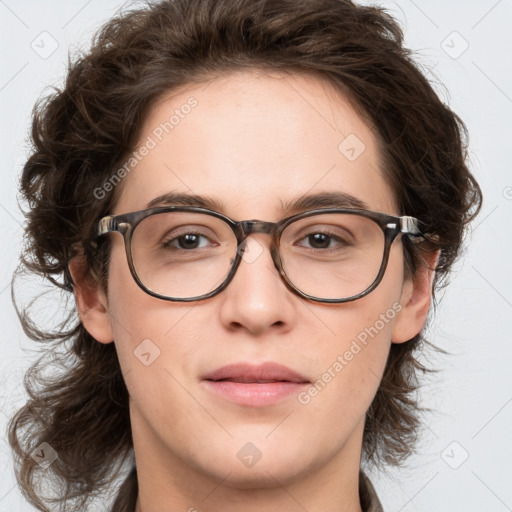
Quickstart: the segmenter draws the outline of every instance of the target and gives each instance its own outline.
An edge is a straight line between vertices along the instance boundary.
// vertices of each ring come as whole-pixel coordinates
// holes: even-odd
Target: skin
[[[412,279],[405,280],[401,241],[394,242],[386,274],[377,289],[362,299],[344,304],[325,304],[308,301],[289,291],[276,272],[270,254],[270,236],[256,233],[248,239],[249,252],[262,250],[254,262],[243,261],[228,289],[210,299],[189,303],[166,302],[150,296],[138,287],[130,275],[121,235],[111,234],[113,244],[107,295],[84,275],[77,260],[71,266],[78,309],[85,327],[99,343],[115,343],[124,377],[130,394],[130,411],[139,484],[138,512],[160,512],[166,510],[222,512],[267,510],[360,512],[358,481],[365,414],[378,388],[391,344],[407,342],[422,329],[430,306],[432,273],[424,268]],[[158,99],[146,118],[139,138],[142,144],[156,127],[193,95],[199,103],[126,177],[113,215],[143,209],[151,199],[169,191],[214,195],[226,205],[224,213],[234,219],[258,219],[275,222],[284,217],[279,201],[291,200],[310,192],[345,191],[366,203],[371,210],[398,215],[396,201],[380,167],[376,136],[340,94],[319,78],[308,74],[272,73],[248,70],[221,75],[207,83],[190,85]],[[403,309],[305,406],[293,395],[270,407],[254,408],[238,405],[210,393],[201,383],[200,375],[229,363],[274,361],[292,368],[314,382],[350,347],[353,340],[399,302]],[[366,148],[356,160],[350,162],[337,148],[348,134],[356,134]],[[149,367],[142,364],[133,351],[147,338],[161,351]],[[253,467],[245,467],[236,454],[247,442],[253,443],[263,455]],[[431,254],[428,263],[434,265],[436,254]]]

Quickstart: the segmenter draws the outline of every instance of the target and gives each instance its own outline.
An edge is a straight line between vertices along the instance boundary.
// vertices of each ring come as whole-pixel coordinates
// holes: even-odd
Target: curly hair
[[[106,291],[109,254],[108,236],[98,245],[93,240],[98,220],[114,209],[120,186],[98,198],[95,192],[134,149],[147,111],[161,95],[176,88],[208,80],[224,72],[251,68],[288,70],[315,74],[326,79],[350,101],[376,134],[386,173],[400,207],[400,214],[417,217],[431,237],[424,248],[404,244],[405,271],[412,274],[422,262],[422,250],[440,250],[433,291],[445,285],[454,260],[460,255],[466,227],[481,208],[481,190],[467,167],[468,132],[462,120],[442,102],[403,42],[403,34],[397,22],[382,8],[359,6],[348,0],[163,0],[117,14],[100,29],[87,52],[70,59],[64,86],[38,102],[33,111],[30,155],[23,168],[20,186],[22,198],[27,203],[25,236],[20,269],[43,277],[67,297],[73,297],[73,283],[67,267],[74,256],[83,255],[87,270]],[[16,477],[26,499],[39,510],[48,511],[37,484],[51,476],[60,487],[55,499],[69,510],[84,510],[90,498],[113,485],[120,467],[133,453],[127,392],[114,345],[98,343],[85,329],[74,306],[60,328],[50,332],[30,319],[30,307],[19,307],[13,299],[26,335],[44,344],[46,354],[62,354],[45,363],[42,356],[24,375],[28,401],[9,422],[9,440],[16,458]],[[366,416],[362,448],[364,460],[373,465],[398,465],[413,453],[421,423],[416,392],[420,384],[419,375],[429,371],[417,357],[427,346],[439,350],[420,333],[405,344],[392,344],[381,384]],[[138,489],[134,469],[119,489],[112,511],[127,511]],[[45,441],[59,454],[45,474],[29,453]]]

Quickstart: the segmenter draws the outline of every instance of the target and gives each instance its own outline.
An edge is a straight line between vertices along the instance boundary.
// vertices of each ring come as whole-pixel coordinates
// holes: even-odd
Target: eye
[[[350,245],[347,241],[335,234],[331,232],[325,231],[320,231],[316,232],[312,232],[299,240],[305,241],[309,244],[309,248],[314,249],[333,249],[337,247],[342,248]]]
[[[191,250],[198,249],[210,246],[209,242],[209,238],[203,234],[198,232],[187,232],[163,241],[161,246],[165,249],[171,248],[185,250]],[[203,244],[200,242],[203,241]]]

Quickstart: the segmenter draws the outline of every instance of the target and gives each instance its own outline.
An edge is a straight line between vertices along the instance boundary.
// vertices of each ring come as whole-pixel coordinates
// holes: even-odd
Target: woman
[[[414,399],[418,372],[427,371],[415,358],[427,343],[422,333],[434,293],[458,255],[464,230],[481,205],[480,189],[465,164],[465,125],[436,95],[403,46],[401,29],[383,10],[338,0],[277,1],[168,0],[119,16],[103,27],[90,51],[70,67],[65,86],[35,110],[33,125],[33,151],[25,166],[20,187],[29,205],[25,265],[75,296],[76,309],[58,337],[65,348],[65,369],[38,388],[29,381],[30,400],[10,422],[10,442],[19,459],[18,480],[28,500],[40,510],[48,510],[35,484],[44,469],[65,482],[57,499],[83,511],[94,494],[109,489],[123,464],[133,467],[113,502],[112,511],[322,510],[379,511],[383,508],[361,465],[398,465],[411,453],[417,432],[419,404]],[[25,328],[38,340],[46,335],[22,315]],[[36,366],[28,376],[42,379]]]

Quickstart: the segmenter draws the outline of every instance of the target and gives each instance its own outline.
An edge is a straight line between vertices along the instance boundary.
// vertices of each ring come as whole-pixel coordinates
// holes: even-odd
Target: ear
[[[404,281],[401,300],[402,308],[396,317],[392,337],[392,343],[403,343],[409,341],[420,332],[423,327],[427,317],[431,302],[432,294],[432,285],[436,267],[440,254],[440,250],[430,252],[423,256],[423,260],[415,275]]]
[[[81,253],[72,259],[68,266],[73,282],[73,288],[78,311],[82,323],[91,336],[101,343],[108,344],[114,340],[108,312],[108,307],[107,298],[100,285],[93,277],[90,272],[83,253]]]

